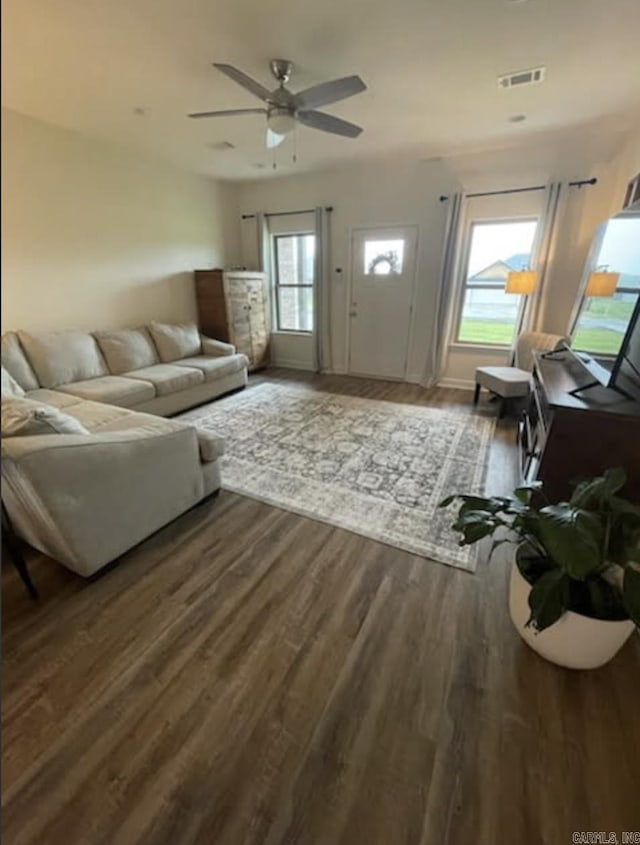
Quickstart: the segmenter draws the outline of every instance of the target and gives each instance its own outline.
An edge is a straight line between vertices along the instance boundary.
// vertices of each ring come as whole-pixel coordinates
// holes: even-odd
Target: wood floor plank
[[[573,673],[543,662],[514,633],[506,610],[508,551],[471,575],[225,491],[216,500],[203,503],[124,556],[116,566],[92,582],[84,582],[38,553],[28,559],[43,600],[31,603],[11,568],[3,568],[3,843],[121,844],[322,845],[493,845],[504,842],[545,845],[570,842],[573,830],[640,830],[640,720],[637,715],[640,640],[636,635],[610,665],[593,672]],[[403,403],[438,405],[462,413],[494,414],[491,405],[473,411],[470,392],[273,370],[252,378],[251,384],[300,382],[314,389]],[[500,420],[491,450],[487,486],[495,493],[507,492],[516,481],[514,424]]]

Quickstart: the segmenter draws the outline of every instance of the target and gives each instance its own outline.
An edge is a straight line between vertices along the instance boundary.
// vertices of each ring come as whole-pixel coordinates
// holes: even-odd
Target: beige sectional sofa
[[[219,459],[224,445],[220,438],[182,422],[161,418],[246,385],[248,361],[230,345],[199,336],[196,327],[154,323],[142,329],[105,332],[12,332],[2,336],[2,456],[3,500],[17,533],[32,545],[83,576],[90,575],[220,487]]]

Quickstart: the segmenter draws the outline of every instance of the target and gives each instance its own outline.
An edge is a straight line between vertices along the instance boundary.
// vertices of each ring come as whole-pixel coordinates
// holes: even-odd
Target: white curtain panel
[[[464,194],[457,193],[449,195],[442,259],[439,279],[432,339],[425,369],[421,383],[428,387],[436,385],[444,374],[447,358],[447,349],[451,328],[457,278],[459,230],[464,201]]]
[[[271,262],[269,244],[269,231],[267,218],[263,212],[257,212],[255,216],[256,228],[257,255],[258,257],[258,269],[266,274],[270,289],[271,285],[270,277],[271,267]]]
[[[537,331],[541,330],[541,323],[543,316],[543,306],[549,272],[549,268],[552,264],[557,245],[559,225],[562,216],[561,212],[565,197],[565,192],[563,182],[551,183],[547,186],[544,209],[541,219],[541,229],[539,234],[536,255],[536,268],[538,272],[538,280],[535,292],[530,298],[528,305],[529,312],[526,316],[525,326]]]
[[[317,373],[331,368],[331,297],[330,254],[331,232],[331,211],[322,207],[315,207],[315,228],[316,242],[314,275],[315,283],[314,290],[315,328],[314,359],[314,369]]]

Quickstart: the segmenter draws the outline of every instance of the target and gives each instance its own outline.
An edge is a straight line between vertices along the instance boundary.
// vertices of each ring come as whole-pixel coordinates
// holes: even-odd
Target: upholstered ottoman
[[[501,366],[478,367],[475,372],[475,382],[474,405],[478,404],[481,387],[483,387],[502,399],[499,416],[503,416],[507,400],[526,396],[530,393],[531,379],[531,373],[516,367]]]

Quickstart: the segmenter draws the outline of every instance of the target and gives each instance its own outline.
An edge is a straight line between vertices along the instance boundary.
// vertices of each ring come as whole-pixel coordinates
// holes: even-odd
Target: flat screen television
[[[592,271],[597,268],[606,268],[620,275],[613,296],[587,299],[581,296],[573,326],[571,352],[593,378],[593,382],[575,390],[578,394],[593,386],[600,385],[615,390],[628,398],[640,401],[640,207],[634,206],[605,222],[597,229],[586,265],[583,280],[583,290]]]
[[[640,401],[640,296],[638,296],[624,339],[610,376],[609,386],[628,396]]]

